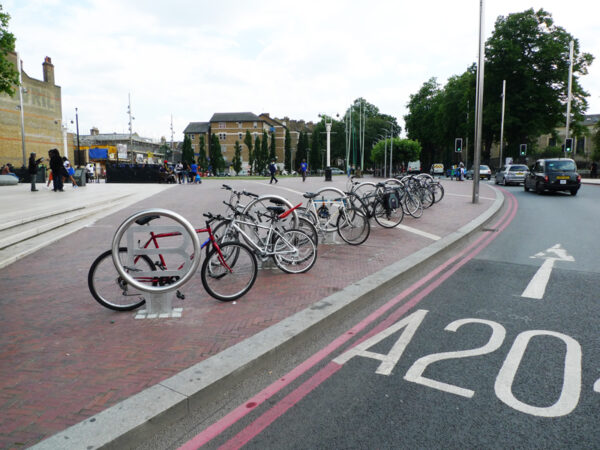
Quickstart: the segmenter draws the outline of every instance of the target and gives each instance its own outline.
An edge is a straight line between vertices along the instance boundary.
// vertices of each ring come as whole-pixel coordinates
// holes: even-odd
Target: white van
[[[411,161],[413,162],[409,162],[407,166],[407,173],[411,174],[412,173],[420,173],[421,171],[421,165],[420,161]]]
[[[444,165],[441,163],[434,163],[436,164],[432,164],[430,171],[430,175],[434,176],[435,175],[443,175],[444,173]]]

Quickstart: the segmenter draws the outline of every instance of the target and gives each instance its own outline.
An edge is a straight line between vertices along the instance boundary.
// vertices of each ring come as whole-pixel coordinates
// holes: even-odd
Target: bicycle
[[[310,221],[321,234],[337,232],[340,237],[347,243],[351,245],[359,245],[365,242],[370,234],[370,226],[369,221],[363,210],[356,208],[345,193],[335,188],[324,188],[315,193],[305,193],[303,196],[308,199],[307,206],[302,208],[298,208],[299,216],[306,218]]]
[[[212,231],[211,223],[222,218],[211,214],[204,214],[207,219],[205,228],[195,229],[196,233],[208,233],[208,237],[201,247],[210,247],[201,269],[201,278],[203,286],[212,297],[221,301],[233,301],[246,294],[252,287],[257,277],[258,265],[255,255],[249,247],[240,242],[217,242]],[[120,276],[115,267],[112,257],[112,250],[108,250],[97,257],[92,264],[88,273],[88,286],[94,299],[107,308],[117,311],[129,311],[137,308],[145,303],[143,292],[136,290]],[[172,283],[178,279],[176,276],[135,276],[136,272],[152,272],[168,270],[166,253],[155,252],[158,258],[155,262],[146,254],[135,256],[131,267],[127,265],[128,248],[119,246],[119,258],[126,271],[139,282],[155,286],[162,286]],[[142,244],[138,240],[138,248],[160,250],[159,240],[181,236],[181,232],[156,233],[150,230],[150,237]],[[141,226],[147,225],[161,216],[149,215],[134,221]],[[177,296],[182,299],[186,297],[178,291]],[[190,259],[195,258],[192,253]]]
[[[362,208],[368,218],[374,218],[377,224],[385,228],[394,228],[402,222],[404,215],[402,204],[402,198],[404,194],[397,188],[388,187],[385,182],[376,183],[368,182],[360,183],[354,182],[352,189],[349,194],[351,200],[356,207]]]

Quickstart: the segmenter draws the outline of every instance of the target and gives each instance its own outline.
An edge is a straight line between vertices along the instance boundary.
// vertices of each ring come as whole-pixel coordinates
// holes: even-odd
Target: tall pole
[[[468,166],[468,162],[469,142],[469,134],[467,131],[465,141],[465,170]],[[468,99],[467,101],[467,105],[466,124],[466,129],[468,130],[469,117],[470,109],[470,103]]]
[[[387,131],[386,129],[384,148],[384,172],[383,174],[385,179],[387,168]]]
[[[500,140],[499,163],[500,168],[503,167],[503,134],[504,124],[505,108],[506,86],[506,80],[503,80],[502,102],[501,123]]]
[[[475,140],[475,149],[473,165],[474,167],[472,203],[479,203],[480,162],[482,134],[483,102],[484,78],[484,0],[480,0],[480,15],[479,26],[480,30],[479,39],[479,56],[477,69],[476,104],[476,108],[475,115],[476,119]]]
[[[391,139],[390,140],[390,155],[389,174],[389,178],[392,178],[392,169],[393,165],[392,162],[393,148],[394,130],[394,126],[392,125],[390,132]]]
[[[132,120],[133,120],[131,108],[130,93],[128,93],[128,105],[129,127],[129,142],[131,154],[131,162],[134,163],[135,161],[135,155],[133,150],[132,131]]]
[[[27,161],[26,156],[25,134],[24,119],[23,96],[22,73],[22,65],[19,53],[17,51],[17,60],[18,76],[19,84],[18,88],[19,92],[19,104],[21,124],[22,151],[22,158],[23,166],[25,166]]]
[[[570,63],[569,67],[568,90],[567,106],[566,119],[566,129],[565,144],[564,151],[565,157],[567,157],[566,146],[566,141],[569,137],[570,114],[571,104],[572,80],[573,60],[574,46],[574,42],[572,39],[570,42],[570,57],[569,55]]]
[[[80,162],[80,144],[79,135],[78,116],[78,109],[77,107],[75,108],[76,112],[76,127],[77,145],[77,149],[76,158],[75,158],[77,166],[79,166]]]
[[[173,143],[174,136],[173,123],[173,118],[171,113],[171,125],[170,129],[171,133],[171,146],[170,144],[171,152],[171,162],[174,162],[174,158]],[[167,157],[166,159],[168,159]]]

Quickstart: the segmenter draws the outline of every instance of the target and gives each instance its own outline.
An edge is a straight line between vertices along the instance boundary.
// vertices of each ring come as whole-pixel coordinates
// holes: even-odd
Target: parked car
[[[519,184],[523,183],[526,175],[530,171],[526,165],[518,164],[510,164],[502,167],[495,175],[495,184],[501,184],[505,185],[514,184]]]
[[[344,173],[344,171],[336,167],[332,167],[331,170],[332,175],[343,175]]]
[[[552,191],[569,191],[574,197],[577,193],[581,184],[581,177],[577,172],[575,161],[567,158],[554,158],[550,159],[538,159],[524,179],[524,190],[528,191],[533,188],[538,194],[542,194],[545,190]]]
[[[480,165],[480,168],[479,173],[480,179],[485,178],[486,178],[491,181],[491,177],[492,173],[490,168],[486,165]],[[468,179],[473,179],[474,177],[474,168],[472,167],[471,169],[466,172],[465,178]]]

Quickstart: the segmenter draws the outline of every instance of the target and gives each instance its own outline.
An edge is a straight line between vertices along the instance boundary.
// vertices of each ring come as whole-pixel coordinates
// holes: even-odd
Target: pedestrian
[[[275,160],[272,160],[270,164],[269,165],[269,169],[271,176],[270,183],[271,185],[274,180],[276,184],[278,181],[275,176],[275,175],[277,168],[275,164]]]
[[[184,182],[182,181],[183,175],[183,164],[180,162],[178,162],[175,167],[175,172],[178,180],[178,184],[182,184]]]
[[[49,151],[49,160],[50,167],[52,171],[53,189],[54,192],[63,192],[63,185],[64,165],[58,149],[54,148]]]
[[[94,163],[90,162],[86,165],[86,182],[91,183],[89,182],[93,182],[95,173],[95,168]]]
[[[201,184],[202,182],[200,172],[197,172],[195,177],[194,182],[196,184]]]
[[[307,163],[305,159],[303,159],[301,165],[300,164],[300,169],[302,176],[302,181],[304,182],[306,178],[307,168],[308,167]]]
[[[195,182],[196,177],[197,173],[197,169],[198,167],[196,163],[194,162],[193,161],[190,167],[189,178],[190,182]]]
[[[74,176],[75,170],[74,170],[66,156],[63,156],[63,165],[66,172],[65,179],[69,178],[72,183],[72,188],[77,188],[77,184],[73,176]]]
[[[459,165],[459,176],[458,180],[460,181],[464,181],[465,169],[464,164],[461,162]]]
[[[31,191],[38,191],[36,188],[36,181],[38,169],[38,165],[43,161],[43,157],[36,160],[36,154],[32,152],[30,155],[28,167],[28,171],[30,175],[31,187]]]
[[[590,174],[591,178],[597,178],[597,174],[598,166],[596,162],[594,161],[592,161],[590,169],[591,167]]]

